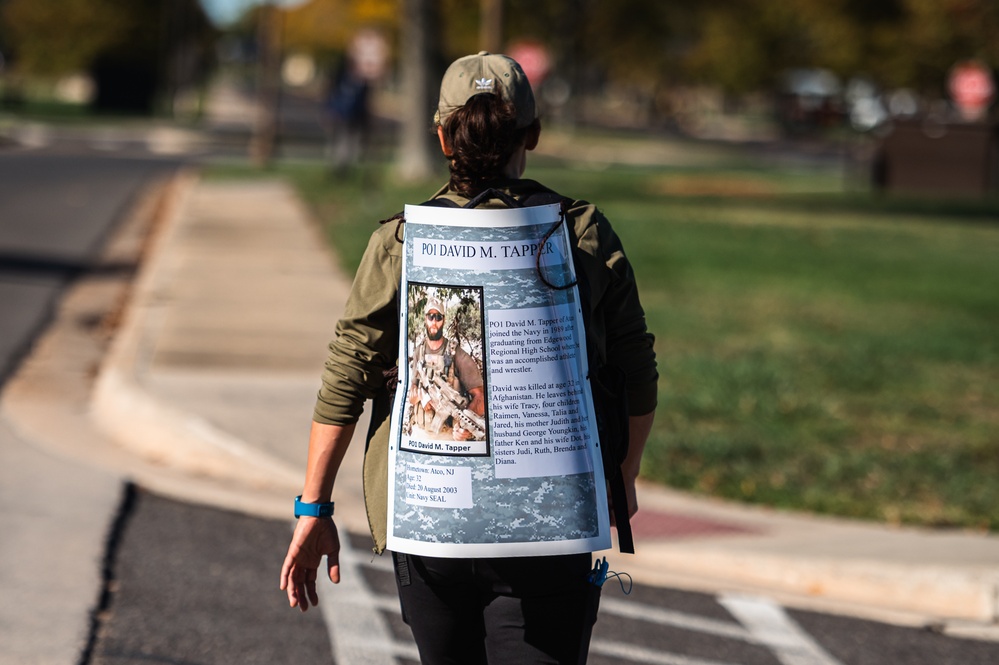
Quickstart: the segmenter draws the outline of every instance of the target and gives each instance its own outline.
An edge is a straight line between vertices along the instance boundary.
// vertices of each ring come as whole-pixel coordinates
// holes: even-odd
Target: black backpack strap
[[[616,527],[617,527],[619,552],[633,554],[635,551],[632,528],[630,523],[629,506],[625,483],[620,467],[617,467],[615,476],[611,478],[609,482]]]
[[[458,203],[446,198],[435,198],[424,202],[418,205],[428,207],[455,208],[461,207]]]
[[[462,207],[471,209],[476,208],[484,202],[493,199],[498,199],[504,203],[508,208],[520,208],[525,207],[523,203],[505,192],[493,188],[489,188],[481,192],[470,200]]]
[[[566,212],[573,202],[572,199],[563,196],[551,190],[546,189],[523,197],[520,202],[523,207],[529,207],[547,205],[559,203]]]
[[[619,548],[622,553],[635,553],[630,521],[628,500],[621,466],[626,457],[629,446],[629,416],[627,404],[627,379],[623,370],[615,365],[605,365],[598,368],[590,366],[590,381],[605,477],[608,482],[615,523],[617,527]]]
[[[560,208],[560,214],[559,218],[542,237],[541,246],[545,245],[558,229],[561,224],[566,223],[568,211],[574,200],[547,189],[523,197],[519,202],[522,207],[531,207],[558,204]],[[536,266],[536,271],[540,279],[547,287],[557,290],[565,290],[579,284],[579,274],[577,270],[577,280],[561,285],[550,283],[541,269],[541,252],[535,256]],[[575,247],[571,247],[573,258],[575,263]]]
[[[518,208],[548,205],[558,203],[562,208],[563,213],[567,212],[574,200],[563,196],[551,190],[546,189],[524,196],[519,199],[499,189],[489,188],[479,193],[465,204],[461,205],[450,199],[442,197],[429,200],[419,205],[436,207],[461,208],[476,208],[486,201],[494,199],[501,200],[508,208]]]
[[[420,204],[421,206],[451,208],[462,208],[471,209],[479,207],[482,203],[493,199],[497,199],[501,201],[509,208],[520,208],[525,207],[525,204],[509,194],[500,190],[489,188],[476,195],[465,204],[461,205],[450,199],[443,197],[431,199]]]

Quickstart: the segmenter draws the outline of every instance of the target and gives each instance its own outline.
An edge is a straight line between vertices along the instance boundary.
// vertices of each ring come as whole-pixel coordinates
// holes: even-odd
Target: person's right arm
[[[339,583],[339,554],[340,546],[337,530],[332,518],[301,517],[298,521],[281,571],[280,588],[287,592],[290,606],[300,608],[303,612],[319,602],[316,587],[319,566],[323,556],[327,556],[327,575],[334,584]],[[309,450],[305,484],[301,500],[306,503],[329,502],[336,475],[348,447],[355,428],[354,424],[343,426],[313,422],[309,442]]]
[[[354,431],[364,403],[384,387],[384,371],[394,365],[398,342],[397,299],[401,253],[391,228],[383,227],[373,234],[357,272],[344,313],[337,325],[336,336],[331,343],[317,398],[310,435],[308,460],[302,502],[326,502],[330,499],[335,479]],[[287,592],[290,605],[304,611],[318,602],[316,587],[317,572],[323,556],[327,557],[327,573],[334,584],[339,581],[339,540],[335,524],[331,518],[300,517],[281,571],[280,587]]]

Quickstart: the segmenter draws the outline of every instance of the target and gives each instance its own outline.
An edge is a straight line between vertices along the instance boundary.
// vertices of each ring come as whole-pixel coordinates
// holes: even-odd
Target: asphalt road
[[[61,665],[77,662],[88,631],[88,614],[100,584],[99,562],[105,549],[106,529],[122,488],[113,474],[64,459],[27,438],[4,418],[0,422],[0,558],[5,563],[0,573],[0,663],[15,665],[31,663]],[[104,264],[97,270],[97,253],[148,181],[177,167],[176,162],[139,154],[129,157],[76,149],[29,150],[7,146],[0,150],[0,385],[2,389],[54,315],[58,301],[75,278],[88,274],[102,280],[110,272],[128,275],[135,266]],[[77,319],[80,329],[97,329],[104,313]],[[68,386],[80,372],[66,368]]]
[[[413,642],[400,617],[390,559],[371,555],[369,537],[352,534],[348,539],[341,585],[322,588],[319,608],[303,614],[286,606],[284,595],[277,589],[277,577],[292,524],[179,503],[138,490],[131,495],[112,564],[106,606],[90,663],[96,665],[160,663],[228,665],[283,662],[382,665],[410,665],[418,662]],[[999,662],[999,644],[947,637],[935,632],[784,608],[763,597],[716,595],[635,585],[627,596],[613,578],[605,586],[591,648],[590,665],[635,664],[664,665],[987,665]]]
[[[89,268],[107,236],[146,182],[177,167],[177,161],[136,157],[115,157],[91,153],[64,154],[16,150],[8,152],[0,151],[0,384],[4,381],[48,320],[53,305],[61,292],[72,279]]]

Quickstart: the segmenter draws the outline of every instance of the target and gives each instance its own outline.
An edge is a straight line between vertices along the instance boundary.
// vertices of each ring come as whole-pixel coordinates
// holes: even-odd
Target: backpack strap
[[[613,513],[618,533],[618,546],[622,553],[635,553],[631,527],[627,494],[621,465],[626,457],[629,446],[629,416],[627,404],[627,382],[625,372],[617,365],[604,365],[597,367],[590,365],[590,381],[605,477],[608,482]]]
[[[444,198],[442,197],[428,200],[420,204],[420,206],[446,208],[457,208],[461,207],[458,203],[450,199]]]
[[[462,207],[469,209],[476,208],[484,202],[493,199],[500,199],[508,208],[524,208],[525,204],[505,192],[493,188],[489,188],[481,192],[470,200]]]
[[[482,203],[493,199],[497,199],[503,202],[508,208],[519,208],[526,207],[524,203],[507,193],[493,188],[490,188],[482,191],[463,205],[445,197],[433,198],[418,205],[430,207],[473,209],[479,207]],[[539,204],[529,204],[532,205],[541,205]]]

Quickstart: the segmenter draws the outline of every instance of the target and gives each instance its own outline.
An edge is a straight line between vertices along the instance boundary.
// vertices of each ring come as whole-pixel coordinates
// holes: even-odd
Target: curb
[[[857,522],[829,516],[798,514],[760,507],[727,504],[713,499],[698,499],[643,482],[639,489],[640,504],[647,510],[681,514],[709,521],[745,526],[747,533],[717,534],[705,539],[648,539],[639,542],[637,556],[626,561],[646,582],[675,584],[677,575],[708,582],[715,588],[731,585],[737,590],[759,590],[791,595],[790,604],[915,625],[969,621],[992,633],[988,639],[999,640],[999,568],[934,562],[930,552],[923,552],[926,561],[919,561],[919,547],[958,551],[978,537],[958,532],[937,532],[914,527],[900,528]],[[916,555],[908,560],[901,556],[909,551]]]

